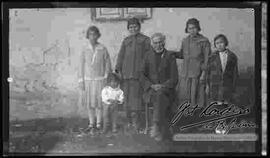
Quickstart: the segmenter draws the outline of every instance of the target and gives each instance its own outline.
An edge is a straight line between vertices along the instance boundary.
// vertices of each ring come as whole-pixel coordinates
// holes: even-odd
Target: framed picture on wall
[[[94,17],[94,19],[99,20],[103,20],[101,19],[107,20],[114,19],[118,19],[122,17],[123,17],[123,12],[121,8],[94,8],[93,10],[95,14],[93,15]]]
[[[151,18],[152,14],[152,8],[92,8],[91,11],[92,16],[91,16],[93,20],[98,21],[110,21],[125,20],[132,17],[136,17],[142,20]]]
[[[147,19],[151,18],[152,14],[152,9],[150,8],[124,8],[124,17],[127,18],[133,17],[135,16],[142,19]]]

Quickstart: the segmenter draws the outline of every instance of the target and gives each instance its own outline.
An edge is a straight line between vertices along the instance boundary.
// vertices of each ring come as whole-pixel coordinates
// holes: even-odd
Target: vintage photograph
[[[31,8],[8,8],[8,77],[2,80],[7,80],[9,97],[8,116],[9,139],[7,150],[11,154],[68,155],[108,155],[149,154],[228,153],[261,153],[261,140],[266,139],[266,132],[262,135],[262,127],[266,131],[266,3],[259,3],[262,7],[261,20],[256,20],[258,12],[252,7],[144,7],[82,7],[77,7]],[[258,91],[264,97],[258,102]],[[265,88],[264,90],[258,89],[258,85]],[[256,34],[258,28],[262,35]],[[257,38],[261,46],[257,47]]]

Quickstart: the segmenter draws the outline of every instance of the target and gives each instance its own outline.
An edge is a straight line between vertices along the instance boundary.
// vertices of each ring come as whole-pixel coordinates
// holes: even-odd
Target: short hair
[[[98,39],[101,35],[101,34],[99,30],[96,26],[90,26],[87,30],[86,34],[86,38],[89,39],[89,36],[90,32],[96,32],[94,33],[98,35]]]
[[[161,37],[162,41],[165,41],[166,40],[166,36],[164,34],[157,32],[159,33],[154,33],[151,37],[151,42],[153,38],[157,37]]]
[[[119,84],[120,84],[120,79],[116,73],[109,73],[108,76],[107,80],[107,84],[109,84],[111,82],[115,82]]]
[[[228,40],[226,36],[222,34],[217,34],[219,35],[215,36],[214,41],[214,45],[216,48],[215,42],[217,39],[222,38],[224,40],[225,46],[228,46]]]
[[[195,27],[199,30],[197,31],[201,31],[201,29],[200,25],[199,20],[198,20],[195,18],[192,18],[188,19],[188,21],[186,23],[185,33],[188,33],[188,29],[187,31],[188,27],[189,24],[195,25]]]
[[[139,26],[139,30],[141,28],[141,24],[138,18],[133,17],[133,18],[128,19],[127,28],[128,29],[130,28],[128,27],[132,24],[135,24]]]

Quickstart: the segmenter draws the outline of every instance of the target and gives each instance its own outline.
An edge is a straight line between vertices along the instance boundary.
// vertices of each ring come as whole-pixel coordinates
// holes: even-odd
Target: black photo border
[[[205,156],[209,155],[236,156],[257,156],[261,155],[261,146],[262,116],[261,79],[261,33],[262,1],[254,1],[242,2],[232,1],[228,2],[220,1],[212,2],[214,1],[188,1],[184,2],[162,1],[154,1],[150,2],[145,0],[141,2],[131,1],[103,1],[83,2],[15,2],[3,2],[1,6],[2,8],[2,15],[3,19],[2,30],[2,72],[2,94],[2,133],[3,155],[9,156],[8,150],[9,144],[9,84],[7,80],[9,76],[9,13],[9,9],[16,8],[77,8],[110,7],[177,7],[181,8],[182,7],[218,8],[253,8],[255,12],[255,57],[255,99],[255,106],[257,111],[256,120],[257,125],[260,127],[256,129],[256,134],[258,134],[258,140],[256,143],[256,153],[208,153],[207,151],[204,153],[146,153],[131,154],[133,155],[137,155],[156,156],[154,155],[175,156],[195,155]],[[39,155],[37,154],[27,154],[20,153],[16,154],[11,155]],[[119,154],[122,155],[128,155],[126,154]],[[83,156],[84,154],[80,154]]]

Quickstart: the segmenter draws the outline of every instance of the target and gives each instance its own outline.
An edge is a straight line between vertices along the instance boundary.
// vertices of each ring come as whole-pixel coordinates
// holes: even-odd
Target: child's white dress
[[[110,99],[119,101],[119,104],[122,104],[124,99],[124,95],[122,90],[119,87],[115,88],[115,89],[109,86],[107,86],[103,88],[102,91],[101,96],[103,104],[104,103],[109,105],[111,104],[108,100]]]

